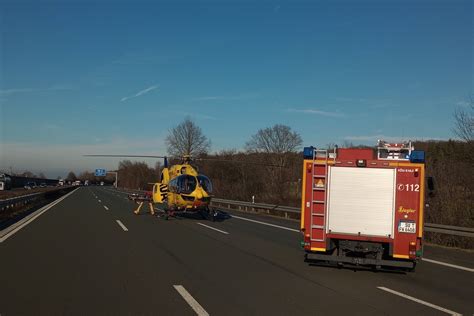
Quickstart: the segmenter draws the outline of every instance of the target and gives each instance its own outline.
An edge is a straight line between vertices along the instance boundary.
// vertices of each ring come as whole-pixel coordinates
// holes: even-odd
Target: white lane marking
[[[272,224],[255,220],[249,219],[244,217],[236,216],[231,214],[232,217],[235,218],[252,222],[260,224],[278,228],[291,231],[300,233],[300,230],[294,229],[287,227]],[[430,259],[426,258],[422,258],[422,261],[424,261],[449,267],[458,269],[463,270],[469,272],[474,272],[474,269],[461,266],[447,263]]]
[[[248,218],[232,215],[231,214],[232,218],[235,218],[239,219],[256,223],[264,225],[278,228],[299,233],[301,231],[296,229],[286,227],[273,224],[268,223],[255,220],[250,219]]]
[[[107,211],[108,210],[110,209],[108,207],[104,205],[104,207]]]
[[[116,220],[116,222],[120,225],[118,226],[122,226],[121,227],[124,231],[128,231],[128,229],[120,220]]]
[[[217,231],[224,234],[229,234],[229,233],[218,229],[204,224],[198,222],[197,224],[210,229]]]
[[[396,291],[390,289],[385,287],[380,287],[379,285],[378,289],[391,293],[415,302],[438,310],[446,313],[452,315],[461,315],[461,314],[442,307],[433,304],[413,297]]]
[[[182,285],[172,285],[175,289],[191,307],[196,313],[197,315],[202,316],[209,316],[209,315],[206,311],[191,295]]]
[[[422,261],[424,261],[428,262],[445,266],[462,270],[470,272],[474,272],[474,270],[473,268],[469,268],[457,265],[447,263],[434,260],[426,258],[422,258]]]
[[[0,238],[0,243],[2,243],[6,240],[24,227],[32,222],[41,215],[65,199],[77,190],[77,188],[69,193],[62,197],[41,208],[23,219],[0,232],[1,237]],[[6,234],[2,234],[5,230]]]
[[[97,201],[100,203],[103,201],[99,200]]]

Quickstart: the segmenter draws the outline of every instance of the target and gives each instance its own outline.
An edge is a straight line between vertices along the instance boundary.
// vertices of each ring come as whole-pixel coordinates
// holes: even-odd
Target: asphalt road
[[[427,246],[425,250],[425,258],[462,266],[472,270],[465,270],[430,262],[421,262],[415,273],[377,272],[309,265],[303,261],[303,253],[299,246],[300,238],[296,222],[241,213],[233,213],[233,217],[217,222],[206,221],[198,218],[171,219],[167,221],[151,216],[144,207],[139,216],[132,214],[135,204],[127,200],[125,194],[106,187],[81,187],[14,234],[0,240],[0,315],[184,315],[207,314],[226,315],[443,315],[456,312],[472,316],[474,312],[474,253]]]

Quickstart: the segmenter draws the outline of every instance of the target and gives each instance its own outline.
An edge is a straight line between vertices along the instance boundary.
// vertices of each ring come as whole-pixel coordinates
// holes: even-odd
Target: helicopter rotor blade
[[[82,156],[89,157],[113,157],[132,158],[155,158],[159,159],[164,158],[171,158],[167,156],[163,156],[145,155],[114,155],[94,154],[90,154],[88,155],[84,155]]]
[[[199,161],[222,162],[234,163],[252,165],[257,165],[269,167],[284,168],[289,168],[285,165],[279,165],[264,163],[245,161],[234,160],[224,159],[202,158],[190,158],[191,161]],[[144,155],[124,155],[94,154],[82,155],[88,157],[106,157],[129,158],[144,158],[165,159],[169,159],[182,160],[184,157],[166,156]]]
[[[283,168],[287,168],[289,166],[283,165],[279,165],[264,163],[255,162],[243,161],[234,160],[222,159],[202,158],[196,158],[192,160],[198,161],[202,161],[221,162],[226,162],[244,164],[253,165],[257,165],[271,167]]]

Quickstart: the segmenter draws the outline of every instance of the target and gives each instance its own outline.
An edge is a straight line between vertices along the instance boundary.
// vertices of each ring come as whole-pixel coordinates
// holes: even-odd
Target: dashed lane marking
[[[128,231],[128,229],[120,220],[116,220],[116,221],[121,228],[125,231]]]
[[[202,316],[209,316],[209,315],[206,311],[192,296],[182,285],[172,285],[175,289],[183,298],[190,306],[195,312],[197,315]]]
[[[108,210],[110,209],[108,207],[104,205],[104,207],[107,211]]]
[[[204,224],[198,222],[197,224],[199,225],[207,228],[221,233],[224,234],[228,235],[229,233],[225,231],[221,230],[218,229]]]

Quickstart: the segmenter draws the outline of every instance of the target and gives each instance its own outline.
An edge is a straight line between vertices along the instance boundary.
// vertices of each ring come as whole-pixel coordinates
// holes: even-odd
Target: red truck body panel
[[[377,160],[372,149],[338,149],[337,158],[331,159],[305,159],[303,166],[303,184],[301,214],[301,230],[304,236],[304,249],[309,252],[325,253],[330,246],[330,240],[346,240],[387,243],[391,250],[390,255],[392,259],[405,259],[414,260],[421,255],[423,228],[424,192],[425,167],[423,163],[412,163],[408,161],[399,161]],[[341,232],[333,233],[328,228],[328,217],[332,211],[328,206],[328,197],[331,193],[331,187],[328,186],[330,169],[341,167],[390,169],[394,170],[395,179],[393,197],[393,235],[383,236],[374,236]],[[362,209],[353,209],[350,216],[358,216]]]

